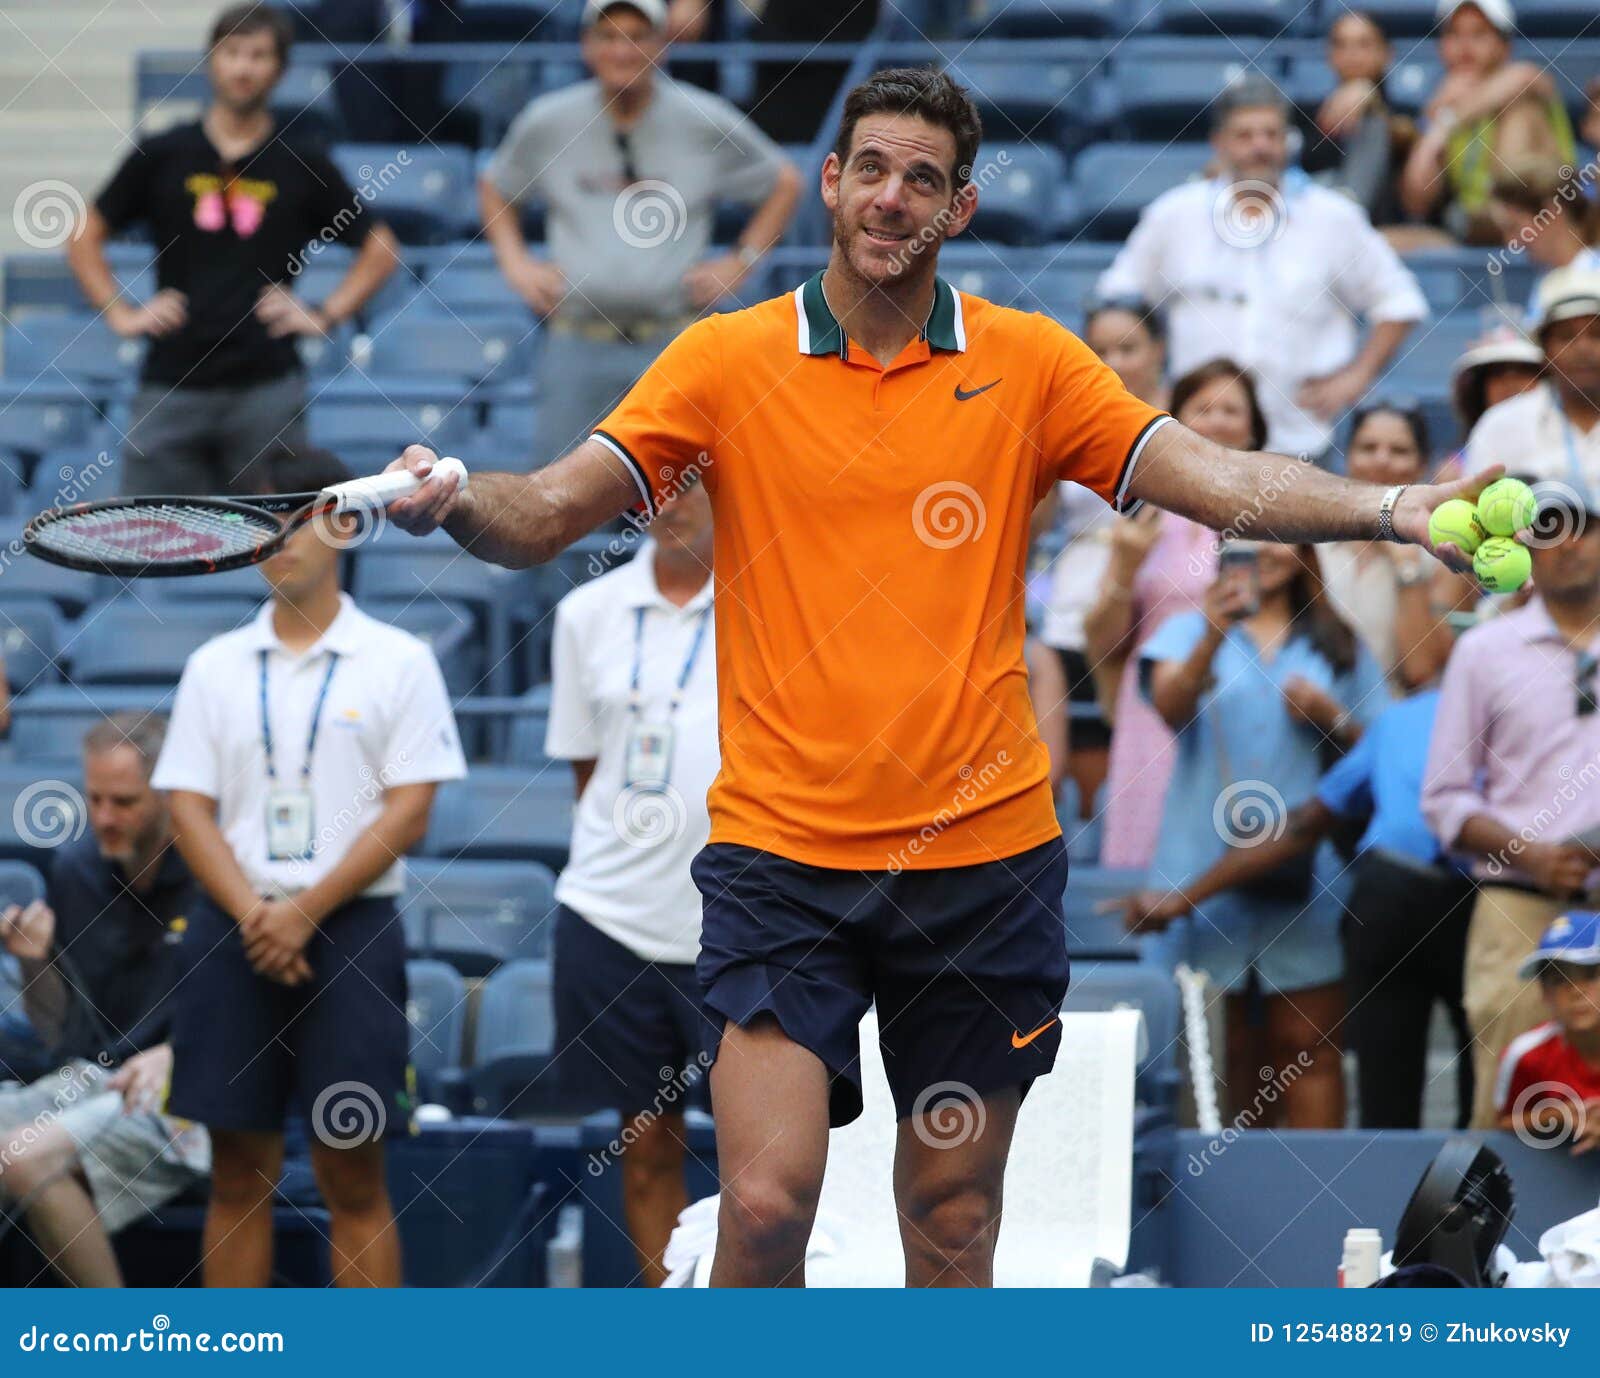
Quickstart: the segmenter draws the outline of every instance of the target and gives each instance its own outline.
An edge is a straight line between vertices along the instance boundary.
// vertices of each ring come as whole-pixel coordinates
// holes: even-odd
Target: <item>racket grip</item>
[[[408,470],[396,470],[335,485],[325,491],[338,499],[338,511],[345,511],[354,508],[376,508],[416,491],[421,485],[421,480]],[[467,487],[467,472],[462,462],[455,457],[443,457],[434,466],[434,474],[454,473],[458,491]]]

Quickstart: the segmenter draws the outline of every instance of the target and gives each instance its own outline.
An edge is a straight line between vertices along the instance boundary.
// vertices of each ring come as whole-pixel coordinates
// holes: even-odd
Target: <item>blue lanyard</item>
[[[268,780],[276,780],[275,760],[268,699],[268,649],[262,648],[259,653],[261,726]],[[328,663],[311,716],[305,758],[300,772],[302,781],[309,779],[312,759],[322,712],[339,656],[331,650],[328,654]]]
[[[1558,396],[1556,403],[1557,413],[1561,422],[1563,439],[1567,457],[1570,475],[1574,489],[1587,506],[1591,506],[1589,486],[1578,456],[1576,441],[1574,437],[1575,428],[1562,407]]]
[[[678,678],[667,712],[669,722],[676,713],[702,644],[711,609],[709,603],[699,614],[692,642]],[[640,679],[644,625],[647,607],[641,606],[636,609],[635,631],[630,689],[629,711],[636,716],[640,711]]]

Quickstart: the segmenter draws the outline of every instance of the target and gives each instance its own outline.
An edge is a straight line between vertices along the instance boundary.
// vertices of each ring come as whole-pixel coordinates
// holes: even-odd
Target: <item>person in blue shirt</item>
[[[1121,902],[1130,929],[1155,930],[1225,892],[1310,851],[1344,827],[1364,825],[1358,841],[1344,923],[1348,1042],[1358,1059],[1358,1097],[1361,1125],[1371,1128],[1420,1127],[1430,1021],[1436,1000],[1444,1007],[1453,1031],[1458,1127],[1464,1127],[1473,1101],[1473,1067],[1467,1052],[1470,1037],[1462,1001],[1466,938],[1474,888],[1470,878],[1452,865],[1423,820],[1420,798],[1439,693],[1436,684],[1384,708],[1353,748],[1326,771],[1313,794],[1290,810],[1281,833],[1254,846],[1232,846],[1202,875],[1168,892],[1144,890]]]
[[[1223,544],[1218,574],[1201,611],[1179,613],[1162,624],[1139,651],[1141,688],[1176,735],[1176,759],[1149,878],[1152,883],[1181,893],[1234,846],[1256,844],[1283,831],[1290,801],[1311,795],[1330,755],[1356,745],[1363,728],[1390,699],[1381,667],[1325,596],[1315,549],[1232,540]],[[1339,857],[1326,846],[1291,857],[1246,885],[1217,892],[1192,909],[1189,961],[1227,995],[1227,1082],[1235,1113],[1244,1113],[1261,1088],[1261,1067],[1281,1069],[1282,1093],[1267,1110],[1281,1113],[1290,1127],[1338,1127],[1345,1111],[1339,1031],[1345,1008],[1339,926],[1345,882]],[[1259,1104],[1248,1110],[1256,1120],[1267,1118]]]

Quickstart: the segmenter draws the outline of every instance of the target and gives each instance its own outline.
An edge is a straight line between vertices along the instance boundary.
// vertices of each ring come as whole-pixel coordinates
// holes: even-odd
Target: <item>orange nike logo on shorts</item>
[[[1020,1049],[1027,1046],[1056,1022],[1057,1018],[1053,1017],[1026,1036],[1014,1031],[1011,1040],[1014,1049]]]

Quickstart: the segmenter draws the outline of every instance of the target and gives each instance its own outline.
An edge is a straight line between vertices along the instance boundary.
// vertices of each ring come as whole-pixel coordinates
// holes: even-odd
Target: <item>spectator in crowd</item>
[[[1464,461],[1467,473],[1477,473],[1494,464],[1504,464],[1507,472],[1530,481],[1547,481],[1566,486],[1587,507],[1600,511],[1600,271],[1569,267],[1551,274],[1539,288],[1536,337],[1547,361],[1544,383],[1487,409],[1469,435]]]
[[[714,1028],[704,1019],[693,965],[699,952],[701,905],[688,868],[710,833],[705,797],[718,768],[715,648],[711,622],[711,512],[707,494],[696,484],[663,506],[650,526],[653,536],[630,562],[572,591],[556,607],[548,755],[572,761],[578,796],[570,859],[559,880],[555,954],[556,1041],[559,1079],[594,1108],[614,1108],[635,1131],[621,1156],[623,1212],[646,1284],[664,1281],[663,1253],[680,1213],[687,1205],[682,1104],[703,1073]]]
[[[1600,251],[1594,244],[1600,229],[1600,211],[1588,197],[1587,190],[1570,169],[1542,159],[1497,169],[1491,183],[1490,211],[1498,236],[1511,252],[1526,255],[1540,270],[1540,281],[1552,270],[1572,266],[1591,271],[1600,270]],[[1536,316],[1539,282],[1535,283],[1528,309],[1530,320]]]
[[[1435,572],[1451,582],[1459,577],[1440,569],[1421,552],[1392,543],[1359,541],[1324,544],[1318,551],[1328,595],[1354,628],[1399,691],[1407,692],[1435,680],[1450,652],[1454,636],[1441,608],[1435,606]],[[1355,413],[1346,453],[1350,477],[1385,485],[1423,482],[1430,464],[1426,420],[1416,408],[1378,402]]]
[[[1392,60],[1392,47],[1378,19],[1368,11],[1349,9],[1341,11],[1328,30],[1327,61],[1338,82],[1307,123],[1300,161],[1305,171],[1354,198],[1375,225],[1391,225],[1400,215],[1397,180],[1416,133],[1412,121],[1391,111],[1386,98],[1385,85]]]
[[[242,4],[223,10],[212,27],[208,63],[213,99],[201,118],[141,141],[102,190],[69,247],[69,261],[85,296],[118,336],[150,338],[125,440],[122,485],[126,493],[259,493],[268,457],[275,445],[305,442],[306,383],[296,337],[322,337],[358,312],[398,264],[395,242],[320,147],[292,129],[276,129],[267,102],[287,63],[292,31],[282,12],[266,4]],[[103,252],[109,237],[142,223],[156,248],[157,294],[141,305],[126,299]],[[317,247],[334,241],[358,250],[345,276],[320,304],[297,297],[291,285],[312,242]]]
[[[1544,933],[1537,949],[1524,960],[1518,971],[1519,978],[1536,981],[1550,1018],[1512,1041],[1501,1060],[1494,1091],[1499,1126],[1534,1139],[1571,1138],[1574,1155],[1600,1148],[1600,914],[1583,908],[1559,915]]]
[[[1228,848],[1208,870],[1173,890],[1144,890],[1121,903],[1128,926],[1137,932],[1158,929],[1207,905],[1217,895],[1257,883],[1355,825],[1361,827],[1342,927],[1345,977],[1347,1043],[1357,1056],[1359,1118],[1364,1128],[1419,1128],[1421,1123],[1431,1016],[1437,1001],[1449,1018],[1454,1038],[1459,1125],[1465,1125],[1472,1103],[1472,1064],[1462,988],[1467,929],[1474,893],[1470,878],[1448,863],[1421,816],[1421,795],[1438,692],[1433,685],[1383,708],[1351,750],[1329,767],[1311,796],[1290,810],[1282,834],[1246,838]]]
[[[1544,371],[1545,360],[1541,348],[1516,329],[1505,327],[1489,333],[1474,343],[1453,365],[1451,375],[1451,397],[1463,443],[1486,411],[1535,387]]]
[[[1039,632],[1040,641],[1058,654],[1071,703],[1086,707],[1096,702],[1095,682],[1086,653],[1085,617],[1096,600],[1110,553],[1114,513],[1081,485],[1063,482],[1040,509],[1039,523],[1046,528],[1058,519],[1063,543],[1054,563],[1049,600]],[[1165,329],[1160,314],[1138,299],[1092,300],[1087,307],[1082,339],[1109,365],[1133,395],[1153,406],[1167,409],[1168,391],[1165,375]],[[1105,755],[1111,735],[1105,718],[1083,716],[1071,727],[1072,767],[1083,800],[1091,800],[1105,772]]]
[[[1553,918],[1594,884],[1597,858],[1590,840],[1600,821],[1596,791],[1572,784],[1575,767],[1600,757],[1600,729],[1595,668],[1600,650],[1600,519],[1554,490],[1543,498],[1532,557],[1535,594],[1526,604],[1464,632],[1445,671],[1423,795],[1424,817],[1443,845],[1469,860],[1480,884],[1470,923],[1463,998],[1474,1041],[1475,1079],[1474,1126],[1488,1129],[1498,1122],[1494,1092],[1497,1063],[1512,1039],[1540,1020],[1542,1009],[1539,987],[1517,972]]]
[[[1511,0],[1440,0],[1436,12],[1444,76],[1425,107],[1422,132],[1413,147],[1401,177],[1401,198],[1408,216],[1439,227],[1451,240],[1488,246],[1500,241],[1490,210],[1491,187],[1496,170],[1529,159],[1543,159],[1553,164],[1575,164],[1576,149],[1571,126],[1550,73],[1540,63],[1511,60],[1511,43],[1517,29]]]
[[[540,357],[540,463],[556,458],[583,440],[692,316],[736,291],[785,231],[800,196],[800,176],[775,145],[721,97],[676,82],[657,69],[664,50],[665,0],[586,0],[581,49],[593,79],[535,99],[517,119],[480,180],[480,208],[486,235],[510,287],[550,326]],[[734,250],[706,259],[717,201],[759,201]],[[528,252],[514,204],[530,196],[548,206],[548,257],[537,260]]]
[[[1230,85],[1213,105],[1212,144],[1220,170],[1218,177],[1177,186],[1154,200],[1098,285],[1104,295],[1138,295],[1167,310],[1171,368],[1180,374],[1216,357],[1233,357],[1255,374],[1269,425],[1268,446],[1277,451],[1317,458],[1328,449],[1335,417],[1359,400],[1428,308],[1416,281],[1359,208],[1343,195],[1312,183],[1299,169],[1288,169],[1288,106],[1279,90],[1264,78],[1244,77]],[[1372,324],[1367,342],[1359,346],[1357,315]]]
[[[150,783],[166,727],[159,716],[119,712],[98,723],[84,738],[84,780],[90,835],[58,847],[52,858],[45,899],[0,913],[0,938],[24,973],[23,1005],[58,1069],[30,1083],[0,1085],[0,1195],[24,1217],[35,1242],[61,1276],[74,1286],[120,1286],[122,1278],[108,1236],[206,1179],[210,1148],[204,1129],[166,1115],[162,1102],[173,1059],[169,1036],[175,992],[182,978],[179,947],[197,896],[191,876],[174,845],[166,800]]]
[[[286,1111],[295,1103],[310,1123],[312,1170],[330,1214],[334,1282],[343,1285],[400,1285],[400,1255],[384,1178],[383,1135],[392,1120],[403,1131],[409,1111],[405,944],[394,901],[403,886],[402,856],[424,836],[437,783],[466,774],[448,697],[434,655],[420,639],[363,614],[339,588],[341,533],[325,523],[303,526],[262,568],[271,596],[254,622],[202,645],[185,666],[154,783],[170,792],[179,846],[204,891],[189,918],[192,964],[176,1017],[171,1108],[211,1130],[215,1166],[205,1228],[204,1278],[212,1286],[266,1286],[271,1275],[273,1190],[280,1174]],[[274,481],[281,491],[317,491],[349,476],[333,455],[309,450],[275,460]]]
[[[1172,767],[1173,733],[1145,700],[1134,677],[1123,672],[1138,644],[1173,614],[1201,606],[1215,573],[1215,533],[1170,513],[1146,510],[1118,520],[1111,530],[1109,559],[1085,623],[1088,656],[1102,709],[1113,726],[1107,778],[1102,864],[1141,869],[1149,864],[1157,843],[1151,821],[1160,816]],[[1267,430],[1251,376],[1230,361],[1218,360],[1187,373],[1172,388],[1171,412],[1178,421],[1216,443],[1238,448],[1259,449]]]
[[[1286,801],[1311,797],[1330,752],[1347,750],[1389,699],[1379,666],[1323,592],[1316,548],[1231,540],[1200,610],[1181,612],[1167,619],[1139,649],[1139,685],[1178,742],[1150,875],[1156,885],[1180,890],[1219,860],[1231,840],[1275,833],[1285,827]],[[1346,888],[1343,863],[1326,845],[1276,867],[1250,884],[1219,892],[1196,911],[1188,960],[1227,995],[1226,1081],[1236,1114],[1260,1088],[1259,1068],[1302,1069],[1285,1087],[1281,1103],[1288,1128],[1340,1127],[1345,1104],[1339,1031],[1345,1015],[1339,923]],[[1257,993],[1265,1013],[1262,1027],[1250,1018]]]

